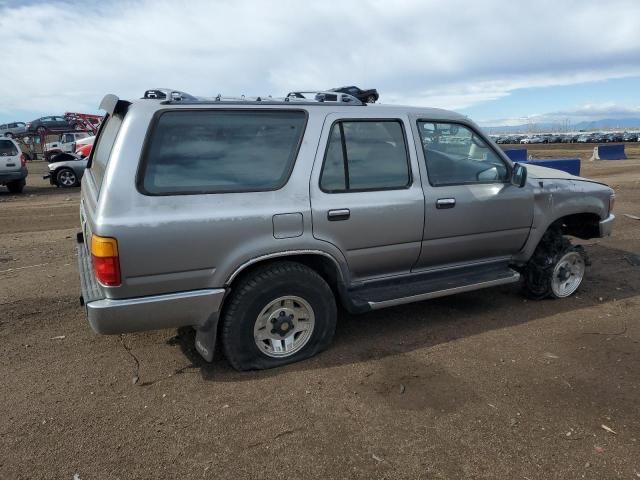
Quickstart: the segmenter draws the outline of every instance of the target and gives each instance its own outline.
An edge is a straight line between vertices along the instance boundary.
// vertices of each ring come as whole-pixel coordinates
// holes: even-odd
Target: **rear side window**
[[[114,144],[119,130],[122,124],[123,118],[119,115],[106,116],[103,124],[101,127],[91,159],[90,170],[97,186],[100,189],[111,153]]]
[[[409,161],[403,128],[399,121],[344,121],[335,123],[332,127],[321,174],[320,185],[322,190],[331,193],[358,191],[398,189],[406,188],[410,183]]]
[[[14,143],[9,140],[0,140],[0,156],[14,156],[18,155],[18,150],[15,145]]]
[[[247,110],[230,111],[226,110],[190,111],[166,111],[159,117],[151,135],[139,180],[139,186],[145,194],[160,195],[274,190],[282,187],[286,182],[292,170],[306,122],[306,113],[302,111],[270,110],[253,111]]]

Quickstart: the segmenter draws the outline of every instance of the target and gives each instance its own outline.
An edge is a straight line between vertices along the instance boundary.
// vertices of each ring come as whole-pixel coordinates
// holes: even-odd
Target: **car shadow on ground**
[[[377,311],[356,316],[340,312],[334,341],[328,350],[311,359],[275,369],[255,372],[238,372],[232,369],[224,359],[218,346],[213,363],[206,363],[194,349],[194,331],[190,328],[180,329],[177,336],[166,342],[180,347],[190,363],[175,373],[198,368],[204,380],[218,382],[237,382],[269,377],[289,372],[329,368],[395,356],[495,330],[502,329],[572,311],[616,301],[624,307],[625,300],[640,294],[639,254],[595,244],[585,247],[593,263],[588,271],[586,279],[577,294],[567,299],[535,301],[526,300],[522,295],[518,284],[466,293]]]

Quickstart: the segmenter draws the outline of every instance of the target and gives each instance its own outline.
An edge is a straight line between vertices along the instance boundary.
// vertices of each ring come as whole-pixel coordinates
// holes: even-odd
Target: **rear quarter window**
[[[177,110],[164,112],[158,117],[150,134],[138,180],[139,189],[145,194],[162,195],[276,190],[284,186],[292,170],[306,124],[307,112],[283,110]]]
[[[99,191],[101,186],[116,138],[122,124],[123,119],[120,115],[106,116],[96,141],[95,148],[93,149],[90,166],[90,170],[94,180]]]

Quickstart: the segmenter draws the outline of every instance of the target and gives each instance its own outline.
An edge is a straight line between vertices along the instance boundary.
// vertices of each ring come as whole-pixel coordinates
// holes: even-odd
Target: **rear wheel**
[[[5,137],[9,138],[13,138],[13,134],[10,132],[6,132],[5,135]]]
[[[318,273],[304,265],[292,262],[278,262],[259,269],[243,279],[233,290],[222,318],[222,342],[225,355],[230,364],[238,370],[267,369],[299,361],[311,357],[328,347],[334,335],[337,314],[335,300],[332,290]]]
[[[526,296],[533,299],[556,298],[565,298],[576,292],[583,280],[586,269],[589,263],[586,253],[581,246],[573,246],[562,234],[559,228],[553,228],[546,232],[536,250],[524,269],[523,274],[524,280],[523,289]]]
[[[6,185],[8,189],[11,193],[22,193],[23,190],[27,182],[24,179],[10,182]]]
[[[65,188],[69,188],[77,186],[78,184],[77,176],[73,170],[69,168],[61,168],[56,174],[56,182],[58,186]]]

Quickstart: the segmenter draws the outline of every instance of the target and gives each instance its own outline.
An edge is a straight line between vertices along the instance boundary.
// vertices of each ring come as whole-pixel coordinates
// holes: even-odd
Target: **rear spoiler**
[[[131,104],[131,102],[119,99],[116,95],[112,94],[106,94],[99,105],[99,109],[106,111],[110,115],[123,115],[127,112],[128,108]]]

